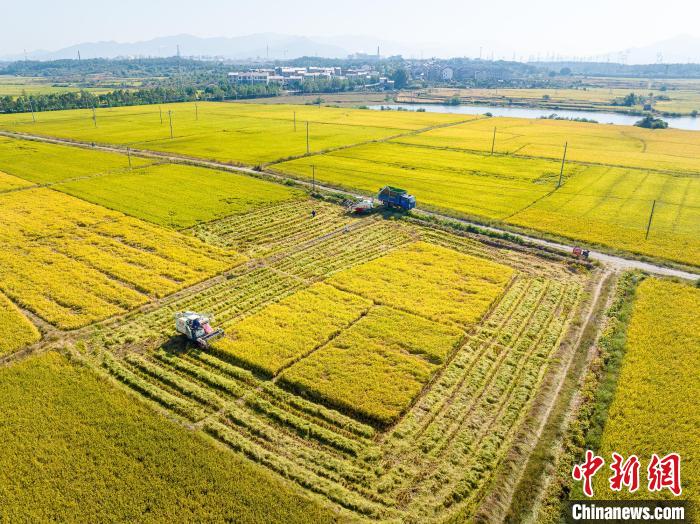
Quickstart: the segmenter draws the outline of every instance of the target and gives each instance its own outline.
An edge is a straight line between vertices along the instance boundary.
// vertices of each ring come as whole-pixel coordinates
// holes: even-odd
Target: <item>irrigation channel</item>
[[[506,117],[535,119],[548,117],[553,114],[565,119],[572,119],[583,118],[597,121],[602,124],[625,125],[631,125],[640,120],[642,116],[608,112],[592,111],[558,110],[547,108],[508,107],[480,105],[460,105],[399,103],[395,104],[371,105],[369,109],[380,110],[385,107],[394,110],[407,110],[412,111],[423,110],[427,112],[456,114],[479,115],[490,113],[496,117]],[[669,127],[678,129],[700,131],[700,117],[669,117],[663,116],[662,119],[668,123]]]
[[[596,251],[590,249],[589,258],[600,262],[615,270],[637,269],[653,274],[691,280],[700,279],[700,273],[694,273],[638,260]],[[137,149],[131,149],[131,154],[146,158],[155,158],[164,159],[174,163],[179,163],[241,173],[257,177],[261,175],[283,182],[290,177],[277,174],[229,164],[220,162],[196,159],[182,155]],[[556,242],[477,223],[443,214],[415,208],[416,215],[430,216],[500,234],[509,235],[516,237],[527,243],[561,251],[570,254],[575,246]],[[123,147],[100,145],[71,140],[12,132],[0,131],[0,136],[85,148],[89,149],[121,153],[125,152]],[[365,195],[335,188],[316,183],[313,186],[317,190],[353,198],[364,198]],[[300,185],[308,188],[312,187],[312,182],[294,180]]]

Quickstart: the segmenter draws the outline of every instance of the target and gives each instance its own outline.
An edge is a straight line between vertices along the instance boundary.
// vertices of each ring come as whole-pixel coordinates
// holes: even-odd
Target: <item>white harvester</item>
[[[176,326],[176,331],[184,336],[189,340],[196,343],[203,348],[207,348],[210,342],[224,336],[224,330],[220,328],[214,330],[210,325],[213,321],[213,317],[189,311],[179,312],[175,314]]]

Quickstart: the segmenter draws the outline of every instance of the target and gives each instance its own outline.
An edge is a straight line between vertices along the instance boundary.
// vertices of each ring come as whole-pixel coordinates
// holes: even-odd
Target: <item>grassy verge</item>
[[[565,505],[572,489],[571,470],[575,462],[581,458],[586,449],[598,449],[610,406],[613,398],[625,352],[626,334],[633,307],[635,293],[638,285],[645,276],[639,272],[626,272],[619,278],[613,301],[606,314],[606,326],[598,341],[597,347],[598,351],[584,377],[576,402],[576,408],[566,430],[559,437],[560,445],[557,456],[550,455],[548,465],[550,479],[544,496],[536,509],[536,522],[550,523],[561,521]]]

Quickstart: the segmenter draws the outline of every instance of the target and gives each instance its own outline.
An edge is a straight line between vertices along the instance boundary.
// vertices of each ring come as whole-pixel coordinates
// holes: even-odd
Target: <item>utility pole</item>
[[[172,111],[170,110],[168,111],[170,130],[170,138],[173,139],[173,134],[172,115]]]
[[[495,154],[494,153],[495,145],[496,133],[497,129],[495,126],[494,128],[492,142],[491,155]]]
[[[651,226],[654,213],[656,200],[653,200],[653,202],[649,218],[648,223],[646,230],[645,240],[647,240],[649,235],[650,229]]]
[[[33,123],[35,123],[36,122],[35,113],[33,108],[33,104],[31,98],[28,97],[30,108],[32,115]]]
[[[564,168],[567,150],[568,144],[566,141],[565,145],[564,152],[561,165],[560,174],[558,183],[557,188],[561,187]]]
[[[163,123],[162,106],[159,106],[160,120],[161,126]]]
[[[307,120],[306,125],[306,146],[307,154],[311,153],[310,152],[309,139],[309,123]]]
[[[312,165],[312,194],[315,194],[315,165]]]
[[[132,168],[132,164],[131,160],[130,147],[127,147],[127,151],[129,167],[130,171]]]
[[[198,105],[196,101],[195,103],[195,113],[196,119],[198,122]]]
[[[93,115],[94,126],[95,128],[97,127],[96,112],[95,107],[94,105],[92,109]]]

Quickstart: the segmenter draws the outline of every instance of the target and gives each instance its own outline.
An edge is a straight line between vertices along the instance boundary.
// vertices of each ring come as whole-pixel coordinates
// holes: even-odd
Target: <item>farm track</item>
[[[282,182],[291,177],[269,172],[262,172],[252,168],[169,153],[162,153],[148,150],[132,149],[131,153],[138,157],[162,159],[172,163],[180,163],[220,170],[230,171],[245,174],[256,177],[263,177]],[[674,277],[689,280],[695,280],[700,278],[700,274],[625,257],[592,250],[590,254],[590,259],[598,261],[617,270],[636,269],[658,275]],[[539,237],[514,232],[504,229],[450,216],[446,214],[424,210],[418,210],[417,214],[454,222],[466,226],[470,226],[501,235],[510,235],[527,243],[564,252],[569,254],[574,246],[548,240]],[[115,146],[95,145],[85,142],[14,132],[0,131],[0,136],[37,141],[112,152],[124,153],[124,148]],[[347,197],[360,198],[362,194],[336,188],[321,184],[314,184],[320,190]],[[295,180],[298,184],[311,189],[313,183],[302,180]]]

